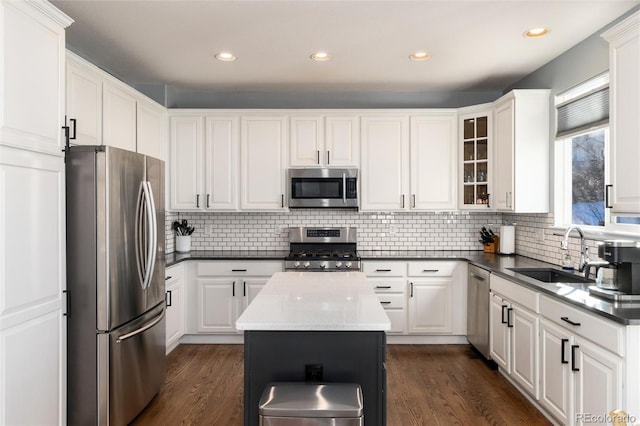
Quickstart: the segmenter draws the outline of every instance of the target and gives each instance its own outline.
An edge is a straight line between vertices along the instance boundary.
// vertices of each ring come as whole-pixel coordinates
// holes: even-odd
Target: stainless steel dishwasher
[[[485,358],[490,359],[489,336],[490,276],[490,272],[474,265],[469,265],[468,270],[467,313],[467,339]]]

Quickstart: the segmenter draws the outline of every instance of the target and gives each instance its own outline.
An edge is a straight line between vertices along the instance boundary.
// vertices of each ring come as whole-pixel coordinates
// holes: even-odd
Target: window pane
[[[605,131],[603,129],[571,138],[572,144],[572,223],[585,225],[604,226],[605,215],[604,198],[605,172],[604,163]]]

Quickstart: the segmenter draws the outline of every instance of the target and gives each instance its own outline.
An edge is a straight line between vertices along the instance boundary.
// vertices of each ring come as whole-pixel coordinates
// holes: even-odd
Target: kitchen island
[[[244,426],[258,426],[258,402],[265,387],[271,382],[343,382],[360,384],[362,390],[366,425],[386,425],[386,386],[385,353],[386,343],[385,330],[390,329],[390,322],[365,275],[360,272],[336,272],[328,273],[306,272],[278,272],[272,277],[255,299],[237,320],[236,327],[244,332],[245,341],[244,364]]]

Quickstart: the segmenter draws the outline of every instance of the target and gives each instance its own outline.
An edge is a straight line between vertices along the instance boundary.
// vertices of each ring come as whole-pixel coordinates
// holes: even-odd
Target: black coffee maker
[[[598,246],[598,256],[610,263],[612,269],[614,269],[613,286],[618,292],[628,295],[640,295],[640,243],[629,240],[607,240]]]

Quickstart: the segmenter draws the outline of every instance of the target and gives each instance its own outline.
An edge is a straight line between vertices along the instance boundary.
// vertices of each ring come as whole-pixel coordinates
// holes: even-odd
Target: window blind
[[[587,130],[608,124],[609,120],[609,86],[604,87],[599,87],[578,97],[569,100],[561,104],[557,105],[557,138],[562,138],[581,133]]]

